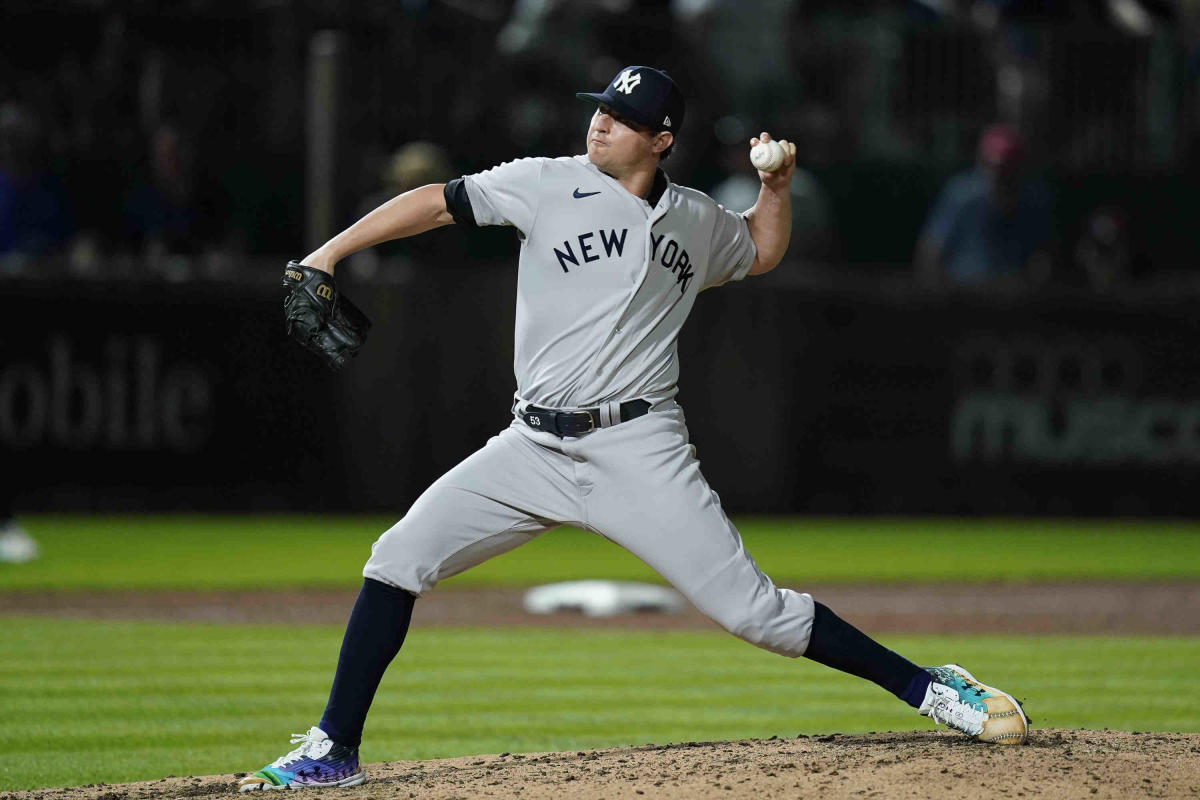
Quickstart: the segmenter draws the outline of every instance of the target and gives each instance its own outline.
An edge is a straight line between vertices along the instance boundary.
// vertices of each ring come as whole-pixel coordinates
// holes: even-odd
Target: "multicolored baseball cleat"
[[[932,679],[918,713],[983,742],[1011,745],[1021,744],[1026,740],[1029,724],[1020,703],[1010,695],[978,682],[968,671],[959,665],[951,664],[939,667],[925,667]]]
[[[319,728],[314,726],[305,734],[292,734],[291,742],[300,746],[258,771],[240,780],[237,787],[240,792],[267,789],[289,789],[355,786],[365,782],[365,772],[360,768],[357,748],[351,748],[335,743]]]

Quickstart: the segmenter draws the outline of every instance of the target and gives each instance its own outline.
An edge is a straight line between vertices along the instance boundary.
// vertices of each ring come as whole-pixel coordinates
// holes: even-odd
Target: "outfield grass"
[[[383,684],[368,725],[364,758],[372,761],[685,741],[928,728],[930,723],[871,685],[806,661],[777,657],[715,632],[584,631],[512,628],[479,630],[431,629],[413,634]],[[0,619],[0,790],[254,770],[289,749],[287,734],[314,725],[324,703],[342,631],[334,627],[232,626]],[[1200,732],[1200,682],[1179,679],[1200,663],[1200,639],[891,637],[886,643],[926,664],[957,658],[986,680],[1014,690],[1041,726]]]
[[[1200,523],[1172,521],[752,518],[737,520],[744,539],[763,569],[782,585],[846,581],[1140,580],[1200,578]],[[42,545],[44,557],[28,565],[0,565],[0,589],[46,589],[347,587],[357,585],[373,540],[395,520],[379,517],[273,516],[104,516],[30,515],[21,520]],[[570,529],[557,529],[528,545],[447,581],[446,586],[513,585],[591,578],[657,580],[655,574],[628,553],[597,536]]]

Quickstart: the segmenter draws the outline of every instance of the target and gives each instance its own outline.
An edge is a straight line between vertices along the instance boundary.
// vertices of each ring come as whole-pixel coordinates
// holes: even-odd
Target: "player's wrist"
[[[793,170],[790,166],[771,173],[759,172],[760,181],[763,187],[770,192],[781,197],[788,197],[790,193],[790,187]]]
[[[322,247],[310,254],[301,261],[302,265],[317,269],[332,275],[338,259],[333,257]]]

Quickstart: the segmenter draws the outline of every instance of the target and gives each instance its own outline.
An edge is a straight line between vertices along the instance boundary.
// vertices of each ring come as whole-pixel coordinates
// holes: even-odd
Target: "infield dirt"
[[[484,755],[441,760],[368,765],[369,782],[358,788],[321,791],[314,796],[341,800],[519,798],[542,800],[673,798],[917,798],[954,797],[963,800],[1006,797],[1087,798],[1194,798],[1200,795],[1200,735],[1046,730],[1035,732],[1024,747],[984,746],[951,732],[916,732],[721,742],[701,742],[561,753]],[[164,800],[168,798],[233,797],[237,775],[173,778],[151,782],[18,792],[0,795],[0,800]]]
[[[1193,582],[1156,582],[1132,583],[1064,582],[1054,583],[936,584],[829,584],[802,588],[862,629],[874,633],[977,633],[984,630],[992,634],[1141,634],[1200,635],[1200,586]],[[50,616],[83,619],[136,619],[226,623],[294,623],[344,625],[357,593],[357,588],[341,590],[124,592],[24,591],[0,592],[0,614]],[[483,626],[498,625],[542,625],[572,627],[674,628],[711,628],[715,625],[693,608],[678,614],[627,614],[610,618],[588,618],[572,611],[533,616],[522,608],[523,589],[459,589],[448,586],[424,595],[414,607],[414,628],[433,625]]]

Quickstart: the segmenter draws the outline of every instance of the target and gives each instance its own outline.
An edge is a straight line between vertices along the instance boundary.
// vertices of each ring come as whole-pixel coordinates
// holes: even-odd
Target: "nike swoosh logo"
[[[579,199],[599,194],[601,193],[600,191],[588,192],[581,192],[579,188],[576,188],[573,193],[573,198]]]

